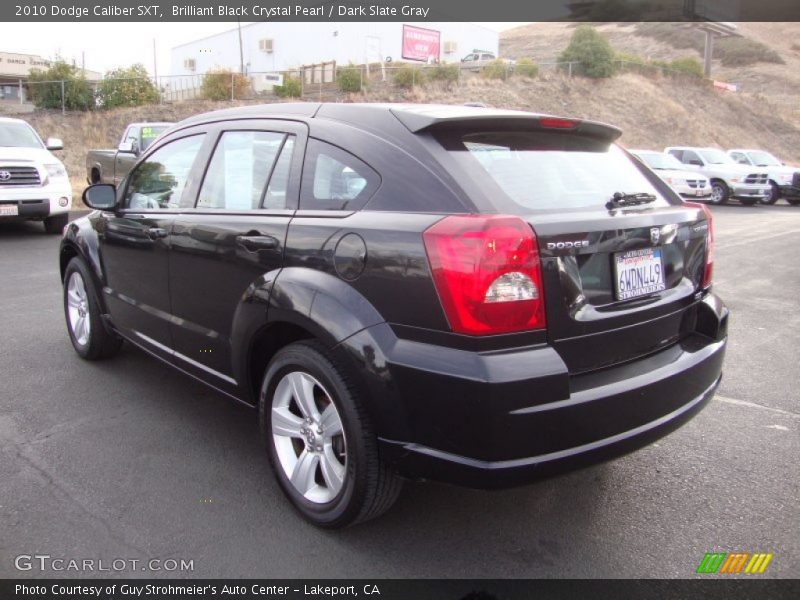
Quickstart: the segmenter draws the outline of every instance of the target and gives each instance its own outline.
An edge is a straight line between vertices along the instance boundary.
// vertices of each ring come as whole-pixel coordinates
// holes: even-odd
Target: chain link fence
[[[339,66],[334,63],[322,63],[285,71],[237,73],[223,70],[191,75],[161,76],[156,79],[121,79],[49,81],[6,83],[0,86],[0,106],[38,107],[65,111],[98,109],[121,106],[179,103],[204,100],[225,101],[257,101],[270,102],[290,98],[324,101],[345,101],[353,94],[364,92],[389,95],[433,83],[446,86],[464,86],[475,80],[545,79],[555,77],[572,78],[580,72],[579,62],[560,62],[520,63],[494,61],[484,64],[370,64]],[[632,72],[651,78],[664,77],[710,83],[701,76],[663,64],[618,60],[614,64],[616,73]],[[736,86],[734,91],[755,94],[763,91]],[[788,102],[796,95],[787,93]]]

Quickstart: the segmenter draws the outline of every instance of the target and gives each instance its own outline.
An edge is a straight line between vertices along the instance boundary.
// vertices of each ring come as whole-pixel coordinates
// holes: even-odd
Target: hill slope
[[[621,142],[624,146],[659,149],[672,145],[697,145],[722,147],[759,147],[770,151],[789,163],[800,164],[800,128],[785,110],[764,97],[717,92],[704,83],[695,83],[666,78],[653,79],[629,73],[603,81],[551,74],[534,80],[514,78],[506,82],[473,78],[461,86],[432,85],[407,91],[376,86],[371,92],[349,95],[349,101],[386,102],[427,102],[451,104],[480,101],[493,106],[600,120],[619,126],[624,131]],[[29,121],[42,135],[61,137],[65,142],[63,157],[78,195],[85,185],[85,154],[91,148],[112,147],[128,122],[147,120],[177,121],[197,113],[231,105],[227,103],[196,102],[190,103],[68,114],[39,112],[29,116]]]

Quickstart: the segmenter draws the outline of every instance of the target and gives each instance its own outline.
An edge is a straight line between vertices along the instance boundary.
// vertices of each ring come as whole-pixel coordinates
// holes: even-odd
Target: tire
[[[730,192],[728,186],[724,182],[715,180],[716,181],[712,181],[712,193],[708,200],[709,203],[714,204],[724,204],[728,202],[730,196]]]
[[[118,352],[122,344],[122,339],[108,330],[102,320],[97,291],[88,268],[81,258],[72,258],[65,271],[63,290],[63,301],[68,333],[73,346],[78,355],[87,360],[98,360],[109,358]]]
[[[770,191],[769,195],[761,199],[761,203],[766,205],[770,205],[774,204],[779,200],[780,196],[780,192],[779,188],[775,183],[771,182],[770,185]]]
[[[800,206],[800,197],[795,197],[797,198],[787,198],[787,201],[790,205],[795,206]]]
[[[45,231],[48,234],[61,234],[64,228],[69,223],[69,217],[68,213],[64,213],[45,218],[43,222]]]
[[[261,432],[275,476],[283,492],[300,514],[314,525],[330,529],[342,528],[377,517],[390,508],[402,489],[402,480],[382,462],[378,453],[377,438],[351,378],[346,369],[318,341],[302,341],[288,345],[278,352],[269,364],[261,386],[259,409]]]

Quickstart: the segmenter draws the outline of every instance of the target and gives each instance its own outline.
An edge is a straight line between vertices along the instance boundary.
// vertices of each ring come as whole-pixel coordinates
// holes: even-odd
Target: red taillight
[[[544,117],[539,119],[539,123],[542,128],[559,129],[572,129],[578,126],[578,121],[570,119],[556,118]]]
[[[530,225],[516,216],[480,215],[458,216],[454,215],[440,220],[422,233],[435,285],[451,328],[455,332],[473,335],[487,335],[545,328],[545,315],[541,272],[535,235]]]
[[[713,273],[713,248],[714,244],[713,221],[712,214],[709,208],[703,204],[686,202],[685,205],[702,209],[705,215],[707,223],[706,248],[705,255],[705,263],[702,287],[707,288],[711,285]]]

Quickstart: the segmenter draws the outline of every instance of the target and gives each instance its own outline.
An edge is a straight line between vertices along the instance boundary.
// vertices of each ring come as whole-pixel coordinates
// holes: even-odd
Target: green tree
[[[283,79],[283,85],[274,87],[274,92],[278,97],[285,98],[299,98],[302,94],[302,85],[300,79],[285,75]]]
[[[46,70],[38,69],[32,69],[30,73],[27,86],[29,99],[39,108],[54,109],[62,108],[62,81],[63,83],[63,107],[69,110],[88,110],[93,108],[95,104],[94,94],[82,71],[59,59]]]
[[[697,78],[704,78],[704,72],[703,65],[696,58],[690,57],[683,57],[685,58],[674,59],[669,65],[669,69],[675,74],[679,74]]]
[[[425,74],[420,68],[410,65],[404,65],[394,70],[393,77],[394,84],[402,88],[411,88],[415,86],[423,84],[425,79]]]
[[[234,73],[228,69],[211,70],[204,74],[201,85],[201,97],[208,100],[223,100],[240,99],[244,97],[250,86],[248,78],[242,74]]]
[[[135,106],[158,102],[158,91],[153,83],[149,78],[147,71],[143,65],[138,63],[126,68],[119,68],[106,72],[104,79],[100,82],[97,92],[98,98],[102,106],[106,108],[111,108],[123,106]]]
[[[351,63],[350,65],[339,70],[337,74],[337,82],[340,90],[346,92],[357,92],[361,91],[362,83],[362,75],[360,69]]]
[[[594,78],[605,78],[613,76],[615,69],[615,53],[608,40],[592,27],[587,25],[581,25],[575,29],[568,46],[559,57],[559,62],[574,62],[573,73]]]
[[[539,71],[539,67],[537,63],[530,59],[526,58],[520,58],[514,66],[514,75],[532,78],[537,78]]]

